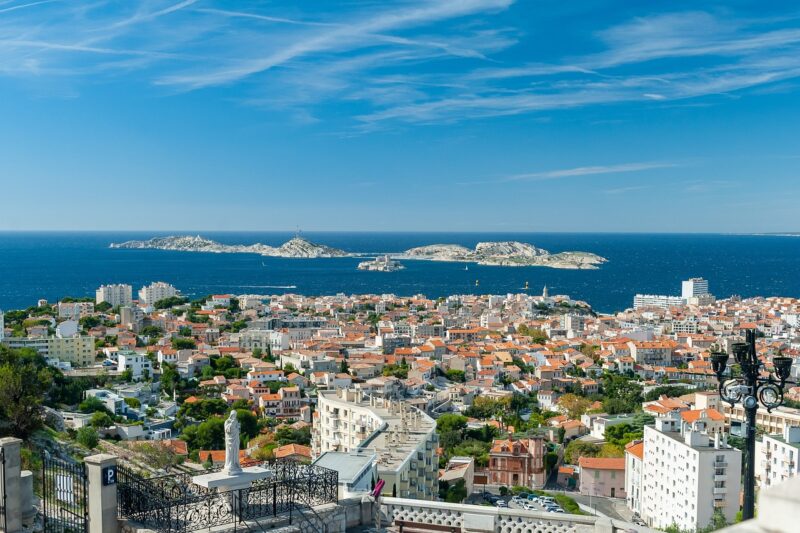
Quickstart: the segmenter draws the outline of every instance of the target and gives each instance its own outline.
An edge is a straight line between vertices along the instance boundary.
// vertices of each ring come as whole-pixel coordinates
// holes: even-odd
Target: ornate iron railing
[[[137,522],[151,529],[166,533],[182,533],[228,525],[236,525],[268,517],[288,516],[291,521],[293,511],[312,508],[316,506],[337,501],[338,472],[324,468],[285,460],[262,464],[272,472],[273,476],[252,483],[250,487],[231,491],[219,491],[192,484],[192,475],[183,473],[146,479],[125,467],[118,468],[118,513],[119,517]]]
[[[8,530],[7,524],[6,505],[7,496],[6,491],[5,461],[5,448],[0,448],[0,526],[3,532]]]

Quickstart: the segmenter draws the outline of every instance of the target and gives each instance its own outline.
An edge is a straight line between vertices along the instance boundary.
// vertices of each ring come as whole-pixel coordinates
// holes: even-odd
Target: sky
[[[800,231],[800,6],[793,2],[664,2],[529,0],[276,1],[148,0],[0,0],[0,230],[231,230],[458,231],[777,232]]]

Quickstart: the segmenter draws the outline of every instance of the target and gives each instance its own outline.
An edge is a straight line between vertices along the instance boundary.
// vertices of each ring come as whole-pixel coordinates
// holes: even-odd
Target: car
[[[555,508],[553,512],[558,513],[565,513],[565,511],[563,509],[559,508],[556,509]]]
[[[527,492],[523,492],[518,495],[518,498],[523,499],[527,499],[529,495]]]
[[[495,504],[496,507],[500,508],[504,507],[508,507],[508,504],[503,500],[498,500]]]

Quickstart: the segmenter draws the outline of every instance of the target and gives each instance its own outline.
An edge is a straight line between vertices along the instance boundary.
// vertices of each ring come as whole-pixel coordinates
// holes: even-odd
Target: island
[[[264,256],[290,258],[321,258],[344,257],[350,255],[342,250],[319,244],[313,243],[299,236],[295,237],[278,247],[258,243],[250,245],[227,245],[205,238],[199,236],[177,236],[159,237],[141,241],[136,240],[110,244],[110,248],[123,249],[154,249],[193,252],[224,253],[252,253]]]
[[[404,269],[406,268],[398,261],[391,259],[389,255],[382,255],[372,260],[366,261],[359,263],[357,269],[362,270],[384,272],[392,272]]]
[[[413,248],[400,253],[382,253],[375,260],[364,261],[358,265],[358,270],[390,272],[404,268],[397,260],[424,260],[450,262],[468,262],[496,266],[539,266],[561,269],[596,269],[608,259],[592,253],[575,251],[553,253],[528,243],[513,241],[481,242],[472,249],[457,244],[435,244]],[[123,249],[153,249],[192,252],[225,253],[250,253],[271,257],[294,258],[374,257],[375,253],[350,253],[340,249],[314,243],[298,235],[278,247],[258,243],[246,245],[240,244],[224,244],[199,236],[158,237],[147,240],[136,240],[110,244],[110,248]]]
[[[403,259],[426,260],[452,262],[471,262],[483,265],[504,266],[541,266],[562,269],[597,269],[599,265],[608,260],[596,254],[585,252],[571,251],[552,254],[546,250],[527,243],[512,241],[503,242],[479,242],[473,250],[460,245],[450,244],[438,244],[412,248],[395,257]]]

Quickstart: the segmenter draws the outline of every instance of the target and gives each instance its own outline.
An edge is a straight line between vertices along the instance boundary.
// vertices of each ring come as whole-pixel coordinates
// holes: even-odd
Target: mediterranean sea
[[[561,270],[539,267],[504,267],[457,263],[403,260],[406,269],[391,273],[358,271],[356,267],[361,258],[297,259],[264,257],[247,254],[223,254],[149,250],[109,249],[109,243],[158,236],[196,234],[186,231],[161,233],[139,232],[0,232],[0,308],[8,310],[33,306],[40,297],[53,302],[65,296],[92,296],[99,284],[130,283],[135,289],[153,281],[167,281],[191,297],[217,293],[252,294],[298,293],[307,295],[368,293],[406,295],[423,294],[432,298],[454,294],[501,294],[523,292],[527,281],[530,293],[538,294],[546,284],[552,294],[566,294],[589,303],[599,312],[614,312],[631,306],[635,293],[680,294],[680,280],[696,277],[708,278],[711,292],[721,299],[735,294],[745,297],[758,295],[800,297],[800,238],[786,236],[699,234],[481,233],[382,233],[306,232],[302,235],[313,242],[358,253],[399,252],[415,246],[450,243],[473,247],[477,242],[515,240],[534,244],[553,253],[572,250],[596,253],[610,260],[597,270]],[[294,235],[286,232],[198,232],[203,236],[227,244],[249,244],[257,242],[278,246]]]

